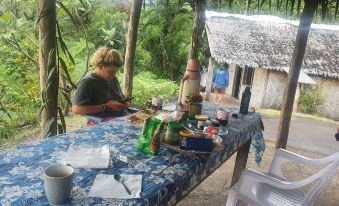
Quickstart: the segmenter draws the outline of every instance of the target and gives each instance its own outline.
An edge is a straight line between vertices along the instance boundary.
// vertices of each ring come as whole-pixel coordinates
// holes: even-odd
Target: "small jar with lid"
[[[195,115],[195,119],[197,120],[197,129],[199,130],[203,130],[204,128],[204,124],[205,126],[206,121],[208,118],[208,116],[204,115]]]

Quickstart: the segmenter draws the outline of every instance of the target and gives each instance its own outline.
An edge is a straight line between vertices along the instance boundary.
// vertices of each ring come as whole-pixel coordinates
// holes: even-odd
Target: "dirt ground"
[[[192,205],[197,206],[218,206],[225,205],[231,181],[236,153],[232,157],[221,166],[211,175],[207,178],[197,187],[176,205],[180,206]],[[334,206],[338,205],[339,199],[339,172],[337,174],[328,187],[324,190],[315,204],[321,206]],[[275,149],[275,145],[273,141],[266,141],[266,150],[264,154],[263,161],[261,167],[257,166],[250,153],[247,165],[248,168],[252,168],[263,172],[267,171],[271,162],[272,161]],[[293,180],[301,179],[310,175],[315,171],[314,169],[301,167],[300,165],[293,164],[291,165],[284,165],[284,173],[289,175],[287,176]],[[293,147],[289,147],[286,149],[311,158],[318,158],[323,156],[315,153],[307,152]],[[245,205],[241,203],[237,205]]]
[[[319,121],[292,118],[288,145],[287,150],[312,158],[319,158],[324,156],[324,154],[330,154],[339,151],[339,142],[334,141],[334,134],[339,124],[330,124]],[[176,205],[181,206],[192,205],[197,206],[218,206],[225,205],[226,203],[231,181],[235,161],[236,153],[231,158],[222,165]],[[274,156],[275,148],[275,140],[279,118],[267,118],[263,117],[263,121],[265,126],[264,136],[266,144],[266,149],[261,166],[257,166],[253,158],[250,153],[246,167],[258,170],[266,173]],[[339,205],[339,171],[336,176],[322,193],[314,205],[325,206],[335,206]],[[292,180],[299,180],[314,174],[317,170],[314,168],[306,168],[300,165],[294,164],[288,164],[283,167],[284,174],[289,174],[286,176]],[[226,95],[220,104],[230,107],[239,107],[239,101],[227,96]],[[243,203],[238,202],[238,205],[247,205]],[[213,100],[213,93],[211,98]]]

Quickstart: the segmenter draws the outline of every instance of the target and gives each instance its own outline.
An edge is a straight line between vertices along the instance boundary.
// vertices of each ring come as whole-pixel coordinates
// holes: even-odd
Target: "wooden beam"
[[[231,187],[238,181],[240,177],[242,172],[246,167],[248,156],[250,146],[251,142],[252,139],[250,139],[238,150],[235,163],[232,179],[231,183]]]
[[[195,0],[195,7],[196,15],[195,19],[193,32],[192,36],[191,49],[190,47],[189,59],[198,59],[198,57],[200,46],[201,41],[202,33],[205,27],[205,16],[206,0]]]
[[[59,79],[58,70],[56,67],[56,0],[39,0],[39,56],[40,78],[40,84],[42,96],[42,107],[44,108],[41,115],[42,117],[42,128],[43,132],[42,137],[44,138],[56,135],[57,131],[58,91]]]
[[[287,85],[285,89],[284,94],[282,105],[279,125],[276,144],[276,149],[282,148],[286,149],[289,130],[290,123],[293,107],[294,100],[299,77],[300,71],[304,56],[307,44],[308,36],[310,28],[318,2],[318,0],[305,0],[305,4],[303,12],[301,16],[293,53],[291,62],[290,71],[288,75],[288,80]]]
[[[142,4],[143,0],[134,0],[133,5],[131,11],[129,24],[127,42],[125,57],[124,72],[124,95],[127,96],[132,96],[133,80],[133,75],[134,65],[136,46],[138,30],[139,21],[140,17]]]

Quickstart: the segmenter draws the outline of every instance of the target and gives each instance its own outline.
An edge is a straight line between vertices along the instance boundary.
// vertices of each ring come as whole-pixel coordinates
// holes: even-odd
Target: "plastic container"
[[[180,141],[179,146],[180,144],[180,149],[185,150],[193,150],[207,152],[211,152],[213,148],[213,143],[212,139],[206,138],[201,134],[195,134],[187,130],[183,130],[181,131],[180,132]]]
[[[167,130],[165,136],[165,141],[169,144],[174,145],[178,145],[179,143],[179,131],[183,129],[183,126],[178,122],[169,122],[167,128]]]

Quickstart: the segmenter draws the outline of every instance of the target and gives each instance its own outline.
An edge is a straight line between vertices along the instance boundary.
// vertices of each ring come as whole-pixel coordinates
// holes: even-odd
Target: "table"
[[[109,144],[112,158],[112,166],[107,169],[76,169],[72,194],[72,198],[67,205],[155,205],[173,205],[186,195],[231,156],[234,152],[238,151],[237,160],[233,182],[239,178],[240,173],[245,166],[249,147],[252,136],[257,133],[261,133],[262,123],[259,113],[239,117],[238,119],[231,118],[228,125],[229,133],[223,137],[224,147],[206,156],[177,153],[162,147],[159,156],[153,156],[145,155],[135,148],[141,129],[130,123],[126,117],[121,118],[95,126],[60,135],[43,140],[17,146],[13,148],[0,151],[0,205],[48,205],[43,186],[43,174],[45,169],[60,162],[63,158],[70,144],[88,143]],[[143,178],[141,198],[124,200],[120,199],[89,198],[87,195],[97,174],[114,174],[118,173],[129,174],[141,174]],[[217,108],[215,104],[204,103],[203,114],[215,114]],[[124,155],[128,157],[128,163],[117,160],[117,155]]]

